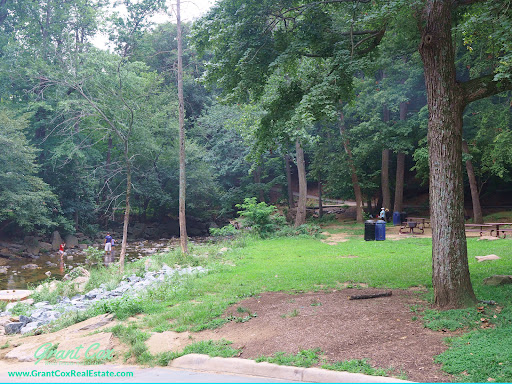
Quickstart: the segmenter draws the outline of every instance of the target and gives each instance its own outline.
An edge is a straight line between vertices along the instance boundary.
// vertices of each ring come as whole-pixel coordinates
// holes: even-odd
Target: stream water
[[[8,259],[0,259],[0,266],[7,267],[6,273],[0,273],[0,289],[27,289],[29,285],[33,285],[47,278],[46,272],[51,272],[51,277],[60,280],[64,275],[75,267],[85,264],[85,254],[83,250],[77,249],[68,249],[62,258],[57,252],[41,253],[38,259],[34,259],[19,257]],[[173,238],[171,239],[161,239],[157,241],[151,241],[147,240],[128,243],[127,246],[126,261],[130,262],[155,253],[165,252],[179,246],[179,239]],[[104,263],[107,264],[118,260],[120,249],[120,244],[115,246],[115,250],[104,256]]]

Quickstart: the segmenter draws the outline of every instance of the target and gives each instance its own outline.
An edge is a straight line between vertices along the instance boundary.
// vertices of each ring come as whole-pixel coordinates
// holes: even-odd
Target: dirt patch
[[[324,235],[328,238],[320,240],[323,242],[330,245],[335,245],[342,242],[347,242],[349,239],[348,235],[344,233],[339,233],[331,234],[328,232],[323,232],[322,235]]]
[[[167,331],[160,333],[152,333],[151,337],[145,342],[151,354],[155,354],[163,352],[171,351],[176,352],[182,350],[184,347],[192,342],[192,339],[189,339],[189,332],[185,332],[179,333],[171,331]]]
[[[294,354],[303,349],[320,348],[329,362],[354,359],[368,359],[373,366],[383,368],[393,367],[396,373],[405,372],[409,380],[425,382],[453,381],[451,377],[440,370],[440,366],[434,363],[434,357],[446,349],[443,339],[448,333],[435,332],[423,327],[421,321],[412,321],[414,314],[410,309],[412,305],[428,305],[418,297],[422,291],[414,290],[393,290],[393,296],[362,300],[347,300],[350,295],[370,294],[385,291],[376,289],[344,289],[331,292],[324,292],[300,294],[274,293],[265,293],[258,297],[247,299],[229,308],[226,313],[235,313],[238,307],[248,308],[256,317],[244,323],[229,322],[219,329],[204,331],[193,335],[194,340],[220,339],[224,338],[233,342],[235,348],[242,348],[241,358],[255,358],[261,355],[271,355],[280,351]]]

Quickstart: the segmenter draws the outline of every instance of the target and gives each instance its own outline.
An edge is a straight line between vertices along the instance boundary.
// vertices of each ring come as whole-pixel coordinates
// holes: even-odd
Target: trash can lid
[[[375,221],[373,220],[366,220],[365,223],[368,223],[375,224]]]
[[[382,220],[378,220],[377,223],[386,223],[386,221]]]

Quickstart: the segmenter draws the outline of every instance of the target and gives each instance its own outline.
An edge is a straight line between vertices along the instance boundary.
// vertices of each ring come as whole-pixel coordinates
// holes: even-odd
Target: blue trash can
[[[380,241],[381,241],[385,240],[386,224],[387,223],[383,220],[378,220],[375,225],[375,240]]]
[[[393,225],[397,226],[401,225],[401,213],[399,212],[394,212],[393,215]]]

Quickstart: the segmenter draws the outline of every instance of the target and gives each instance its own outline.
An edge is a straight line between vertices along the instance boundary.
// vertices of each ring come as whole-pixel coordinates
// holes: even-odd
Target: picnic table
[[[491,236],[493,236],[492,232],[495,231],[496,231],[496,237],[499,237],[501,231],[504,239],[506,236],[506,232],[512,232],[512,228],[503,228],[503,226],[511,226],[512,224],[512,223],[505,223],[501,222],[499,223],[487,223],[488,225],[495,226],[495,229],[491,229],[490,232]],[[500,230],[500,226],[502,227]]]
[[[430,225],[430,218],[420,217],[407,217],[407,222],[412,221],[412,222],[416,222],[417,224],[421,224],[421,229],[425,228],[425,226]]]
[[[414,218],[407,218],[407,221],[402,223],[402,224],[399,230],[399,234],[410,233],[408,234],[420,233],[424,233],[424,222],[422,222],[421,226],[417,225],[421,223],[411,220]],[[422,232],[414,232],[415,227],[416,228]]]
[[[485,223],[487,224],[465,224],[466,230],[466,231],[471,232],[479,232],[480,236],[482,236],[484,231],[485,231],[489,230],[492,237],[492,233],[493,229],[492,230],[493,225],[489,223]]]

